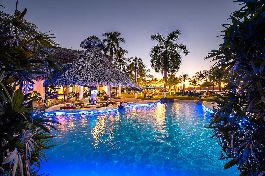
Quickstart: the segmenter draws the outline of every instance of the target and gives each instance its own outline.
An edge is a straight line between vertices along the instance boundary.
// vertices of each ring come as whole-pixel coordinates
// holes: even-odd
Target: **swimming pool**
[[[57,146],[45,152],[49,161],[42,163],[41,171],[53,176],[63,175],[66,176],[77,176],[81,175],[98,176],[122,176],[126,175],[149,176],[172,176],[170,175],[185,176],[222,176],[226,175],[233,176],[240,175],[236,168],[225,170],[223,168],[225,161],[219,160],[221,149],[216,142],[215,139],[211,139],[212,134],[210,129],[205,128],[209,121],[209,113],[202,105],[198,105],[193,102],[179,102],[164,104],[158,103],[146,105],[140,105],[129,107],[123,112],[119,112],[113,109],[108,111],[95,114],[90,112],[74,113],[60,113],[49,115],[62,123],[58,127],[58,131],[52,131],[56,137],[52,141]]]

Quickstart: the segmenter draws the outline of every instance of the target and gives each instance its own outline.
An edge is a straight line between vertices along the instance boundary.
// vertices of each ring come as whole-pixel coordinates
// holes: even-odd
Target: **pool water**
[[[158,103],[146,105],[139,105],[128,107],[123,112],[115,110],[103,112],[97,114],[87,113],[69,113],[57,115],[49,115],[62,123],[57,126],[58,130],[53,132],[56,137],[52,141],[56,146],[46,152],[48,162],[42,162],[41,171],[52,176],[113,176],[169,176],[173,175],[180,176],[235,176],[240,174],[236,168],[232,168],[227,170],[223,169],[223,164],[228,161],[219,160],[221,149],[216,140],[211,138],[212,134],[210,129],[205,128],[209,121],[209,113],[203,105],[198,105],[193,102],[177,102],[165,104]]]

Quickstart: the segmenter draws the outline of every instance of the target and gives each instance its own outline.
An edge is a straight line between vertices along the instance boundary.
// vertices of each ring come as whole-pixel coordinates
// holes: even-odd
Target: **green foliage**
[[[125,58],[125,56],[127,53],[127,51],[120,46],[122,44],[120,43],[125,43],[125,42],[124,38],[120,37],[121,35],[121,33],[117,32],[109,32],[103,34],[104,39],[102,40],[98,37],[94,35],[88,37],[83,41],[82,41],[80,46],[85,49],[88,50],[90,50],[92,48],[96,48],[100,50],[100,52],[104,52],[104,53],[107,57],[111,63],[117,65],[117,66],[121,71],[126,72],[126,70],[128,66],[129,59]]]
[[[19,80],[30,80],[33,74],[39,73],[45,74],[51,69],[53,64],[52,59],[50,56],[50,48],[55,46],[51,36],[43,33],[39,32],[34,24],[28,22],[23,18],[26,12],[26,8],[23,12],[17,11],[16,10],[15,15],[10,15],[0,11],[0,67],[2,71],[5,71],[5,77],[13,77]]]
[[[112,61],[115,65],[116,63],[120,69],[124,69],[125,66],[126,68],[126,58],[124,57],[127,52],[127,51],[120,46],[122,44],[120,43],[125,43],[125,42],[124,38],[121,37],[121,33],[116,31],[112,32],[108,32],[103,34],[103,38],[104,37],[103,41],[105,45],[104,51],[107,56],[109,57],[111,63]]]
[[[175,74],[170,74],[168,78],[167,82],[169,86],[173,86],[176,85],[182,81],[179,77],[175,76]]]
[[[160,72],[164,74],[164,99],[166,95],[166,90],[167,74],[170,73],[176,73],[179,69],[181,62],[181,57],[182,59],[181,53],[185,54],[186,56],[189,52],[186,47],[186,46],[177,42],[179,38],[180,32],[181,31],[177,30],[170,33],[165,37],[159,33],[154,35],[151,35],[151,39],[157,41],[158,43],[151,50],[151,55],[150,53],[151,59],[151,66],[156,72]]]
[[[127,69],[126,67],[126,72],[134,81],[136,76],[137,79],[143,79],[146,75],[147,71],[146,66],[143,62],[141,58],[136,57],[132,57],[128,60]]]
[[[229,77],[226,96],[218,98],[218,107],[212,118],[212,126],[216,137],[223,149],[224,153],[223,158],[231,158],[233,159],[229,165],[236,164],[241,172],[241,175],[247,175],[254,176],[263,175],[265,171],[265,140],[264,136],[265,126],[265,103],[264,99],[265,95],[265,39],[265,0],[239,0],[242,4],[242,8],[231,15],[231,24],[224,25],[224,41],[218,50],[214,50],[207,56],[217,62],[218,67],[224,68]]]
[[[44,117],[37,116],[33,118],[32,114],[33,106],[32,108],[33,101],[37,100],[40,97],[35,93],[24,95],[21,89],[22,84],[20,84],[20,89],[16,91],[16,86],[24,81],[32,82],[33,79],[41,75],[48,75],[52,69],[56,66],[53,61],[51,52],[55,44],[51,36],[38,31],[36,26],[23,19],[27,11],[26,9],[21,12],[17,10],[13,16],[0,11],[0,91],[0,175],[11,175],[15,176],[22,175],[28,176],[37,174],[41,159],[44,158],[43,150],[49,148],[49,138],[51,138],[50,131],[53,123]]]
[[[221,83],[223,82],[227,82],[227,77],[229,76],[229,72],[225,67],[221,67],[215,66],[210,69],[208,74],[209,80],[213,85],[218,85],[219,89],[220,92],[221,90]]]
[[[159,34],[152,35],[150,39],[155,40],[159,43],[151,49],[151,53],[150,55],[152,59],[151,60],[151,64],[152,68],[154,68],[156,72],[162,72],[166,70],[166,72],[173,73],[177,72],[179,68],[181,61],[181,52],[183,52],[186,56],[189,52],[185,45],[177,43],[177,42],[179,38],[180,32],[181,31],[177,30],[168,34],[168,36],[164,37],[163,35]]]
[[[49,133],[52,123],[50,123],[48,119],[43,118],[32,117],[32,101],[34,101],[35,96],[24,95],[21,90],[15,90],[11,87],[7,87],[1,83],[0,92],[0,98],[1,102],[0,111],[0,133],[1,137],[0,142],[1,146],[0,153],[0,167],[3,169],[0,173],[3,174],[3,173],[15,175],[31,175],[38,172],[33,170],[33,166],[39,166],[41,159],[43,155],[43,150],[49,148],[48,143],[48,139],[52,137]]]

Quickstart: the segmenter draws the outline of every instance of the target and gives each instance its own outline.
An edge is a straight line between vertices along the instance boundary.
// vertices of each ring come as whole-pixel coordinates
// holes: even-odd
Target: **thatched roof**
[[[45,82],[46,85],[81,85],[85,86],[106,85],[110,85],[114,86],[121,85],[126,87],[139,88],[139,86],[134,83],[126,74],[119,70],[116,66],[109,62],[109,59],[99,50],[92,50],[84,52],[79,56],[79,58],[73,61],[73,63],[62,73]]]

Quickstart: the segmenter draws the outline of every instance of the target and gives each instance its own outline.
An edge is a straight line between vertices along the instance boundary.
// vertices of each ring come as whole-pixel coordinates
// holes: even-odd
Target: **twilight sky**
[[[150,50],[157,43],[149,38],[151,35],[159,32],[165,35],[176,29],[180,29],[182,33],[180,37],[180,42],[186,45],[190,51],[189,55],[183,57],[181,66],[178,74],[187,73],[191,75],[200,70],[208,69],[213,64],[208,60],[203,59],[211,49],[216,49],[221,41],[221,37],[217,38],[221,33],[222,28],[221,24],[227,23],[230,13],[239,8],[239,5],[230,0],[19,0],[19,10],[21,10],[26,7],[28,11],[26,19],[36,24],[42,32],[49,32],[55,34],[56,41],[63,47],[79,49],[80,42],[88,36],[93,35],[101,36],[103,32],[120,31],[127,42],[122,46],[128,50],[127,57],[137,56],[142,58],[145,64],[150,68]],[[4,11],[10,13],[14,12],[15,6],[15,0],[0,0],[0,4],[5,6]],[[160,74],[156,74],[152,71],[153,74],[160,77]]]

